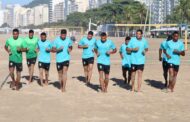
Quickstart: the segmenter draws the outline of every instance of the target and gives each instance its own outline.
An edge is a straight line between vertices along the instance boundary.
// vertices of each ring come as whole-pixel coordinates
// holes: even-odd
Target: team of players
[[[13,32],[13,36],[6,41],[5,48],[9,55],[9,69],[12,80],[10,87],[13,89],[19,90],[19,86],[21,77],[21,73],[23,69],[22,62],[22,53],[26,51],[27,64],[29,71],[29,83],[33,82],[34,66],[38,57],[39,76],[40,82],[42,86],[48,85],[48,81],[50,65],[51,61],[51,53],[56,53],[56,65],[58,73],[61,89],[62,93],[66,91],[67,72],[68,70],[71,58],[70,54],[73,48],[73,43],[69,37],[67,37],[67,31],[63,29],[59,37],[58,37],[52,42],[49,40],[47,40],[47,36],[44,32],[40,34],[40,39],[34,36],[34,31],[30,29],[28,37],[24,38],[19,37],[19,30],[14,28]],[[111,55],[116,53],[117,51],[116,47],[112,40],[107,39],[107,34],[103,32],[100,36],[101,38],[100,40],[96,40],[93,36],[93,32],[89,30],[87,37],[83,37],[80,41],[78,45],[78,49],[83,49],[82,60],[86,82],[87,85],[90,85],[95,56],[97,56],[97,66],[99,73],[99,78],[101,90],[103,92],[107,92],[109,80],[110,68],[111,63],[110,58]],[[136,37],[126,37],[125,42],[121,46],[119,51],[122,62],[122,71],[125,83],[132,84],[132,89],[130,90],[139,92],[141,91],[142,77],[146,60],[146,55],[149,46],[147,40],[142,36],[143,34],[142,30],[137,30]],[[179,36],[178,32],[174,32],[173,35],[161,44],[159,52],[159,60],[163,62],[163,66],[164,76],[166,82],[165,86],[173,92],[176,81],[177,75],[179,69],[180,61],[180,56],[185,56],[184,46],[183,42],[179,40]],[[137,80],[137,89],[135,89],[135,80],[136,74],[138,75]],[[168,72],[169,70],[169,85],[167,78]],[[16,79],[14,72],[16,67]]]

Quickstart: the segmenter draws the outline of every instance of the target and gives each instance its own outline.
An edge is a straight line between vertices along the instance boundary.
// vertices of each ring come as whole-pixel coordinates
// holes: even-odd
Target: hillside
[[[24,7],[31,8],[37,6],[41,4],[49,4],[50,0],[33,0],[33,1],[29,3],[29,4],[24,6]]]

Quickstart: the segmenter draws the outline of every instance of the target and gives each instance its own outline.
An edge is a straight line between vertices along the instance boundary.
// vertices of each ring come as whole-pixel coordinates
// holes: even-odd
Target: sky
[[[33,0],[2,0],[3,7],[4,6],[7,4],[19,4],[23,5],[27,4]]]

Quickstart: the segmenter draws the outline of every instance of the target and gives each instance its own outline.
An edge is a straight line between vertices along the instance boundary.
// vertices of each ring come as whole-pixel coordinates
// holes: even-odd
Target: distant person
[[[159,51],[159,61],[162,61],[163,74],[165,81],[165,85],[166,89],[168,85],[168,69],[167,58],[165,54],[163,52],[166,46],[166,43],[171,40],[172,40],[172,36],[170,35],[169,34],[168,38],[161,43]]]
[[[38,40],[40,40],[38,38],[34,36],[34,32],[33,30],[29,30],[28,37],[25,38],[25,43],[26,47],[25,47],[26,49],[25,50],[26,52],[27,64],[29,71],[29,83],[32,83],[34,71],[35,64],[36,64],[37,57],[37,53],[36,49],[38,44]]]
[[[119,53],[120,53],[120,56],[122,60],[122,72],[124,80],[124,83],[126,83],[130,84],[131,76],[131,53],[128,53],[127,50],[126,50],[131,39],[130,37],[126,37],[125,40],[125,42],[121,45]],[[128,76],[127,74],[128,72]]]
[[[143,31],[141,30],[137,30],[136,35],[136,37],[133,37],[129,43],[127,49],[128,53],[131,53],[131,68],[132,74],[131,74],[132,90],[134,93],[135,89],[135,78],[137,72],[138,75],[138,87],[137,92],[141,92],[142,77],[144,69],[145,61],[145,57],[148,50],[148,43],[146,39],[142,37],[143,35]]]
[[[164,47],[164,52],[167,58],[167,60],[169,71],[169,84],[168,88],[172,91],[170,92],[174,92],[174,88],[176,83],[177,75],[179,70],[180,62],[180,56],[185,56],[185,48],[183,42],[184,41],[179,40],[179,34],[178,32],[174,32],[172,35],[172,40],[167,42],[165,48]]]
[[[12,80],[11,85],[10,83],[10,87],[14,90],[14,89],[19,90],[21,77],[21,73],[23,69],[22,60],[23,59],[22,54],[24,46],[24,42],[23,38],[19,37],[19,30],[17,29],[15,29],[12,31],[13,37],[8,38],[5,45],[5,49],[9,55],[9,68],[10,76]],[[14,73],[16,67],[16,77],[15,79],[15,75]]]
[[[42,86],[47,86],[48,84],[49,72],[51,59],[51,55],[50,54],[52,50],[52,45],[50,41],[48,39],[47,41],[47,36],[45,32],[42,32],[40,35],[40,40],[38,41],[38,45],[37,49],[39,52],[38,60],[39,62],[38,61],[39,73],[40,81]],[[44,79],[44,74],[45,76],[45,82]]]
[[[96,40],[97,39],[93,38],[93,33],[94,32],[90,31],[89,30],[88,35],[87,37],[83,37],[80,41],[78,47],[79,49],[83,49],[82,60],[84,71],[85,76],[86,80],[86,83],[87,85],[90,84],[91,79],[92,75],[92,73],[94,62],[94,51]]]
[[[70,54],[72,50],[73,46],[72,47],[73,43],[70,38],[67,37],[67,32],[64,28],[63,30],[61,30],[60,36],[55,39],[53,43],[53,52],[57,53],[56,54],[57,72],[58,70],[59,79],[62,93],[63,92],[67,91],[66,90],[67,73],[68,71],[69,66],[71,57]]]
[[[110,65],[111,64],[110,59],[110,55],[114,54],[118,51],[117,50],[115,45],[111,40],[107,39],[107,34],[104,32],[102,32],[101,35],[101,39],[97,41],[96,40],[95,46],[95,50],[97,57],[97,61],[98,65],[97,65],[99,73],[99,76],[100,84],[102,92],[107,92],[108,85],[109,81]]]

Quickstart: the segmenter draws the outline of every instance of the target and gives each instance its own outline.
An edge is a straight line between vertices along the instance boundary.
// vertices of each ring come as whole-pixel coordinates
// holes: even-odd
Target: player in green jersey
[[[12,81],[11,85],[10,85],[12,89],[15,89],[16,86],[16,90],[19,90],[19,86],[20,82],[22,69],[23,69],[22,64],[22,55],[24,44],[23,38],[19,37],[19,31],[18,29],[14,29],[13,32],[13,37],[8,38],[5,45],[5,50],[8,52],[9,56],[9,67],[10,75],[12,79]],[[16,67],[16,76],[17,76],[15,79],[14,71]]]
[[[34,71],[34,67],[36,63],[37,56],[37,52],[36,50],[37,48],[38,38],[34,36],[34,32],[33,30],[29,30],[29,34],[28,37],[26,37],[24,42],[26,46],[25,50],[26,52],[27,64],[29,71],[29,83],[32,83]]]

